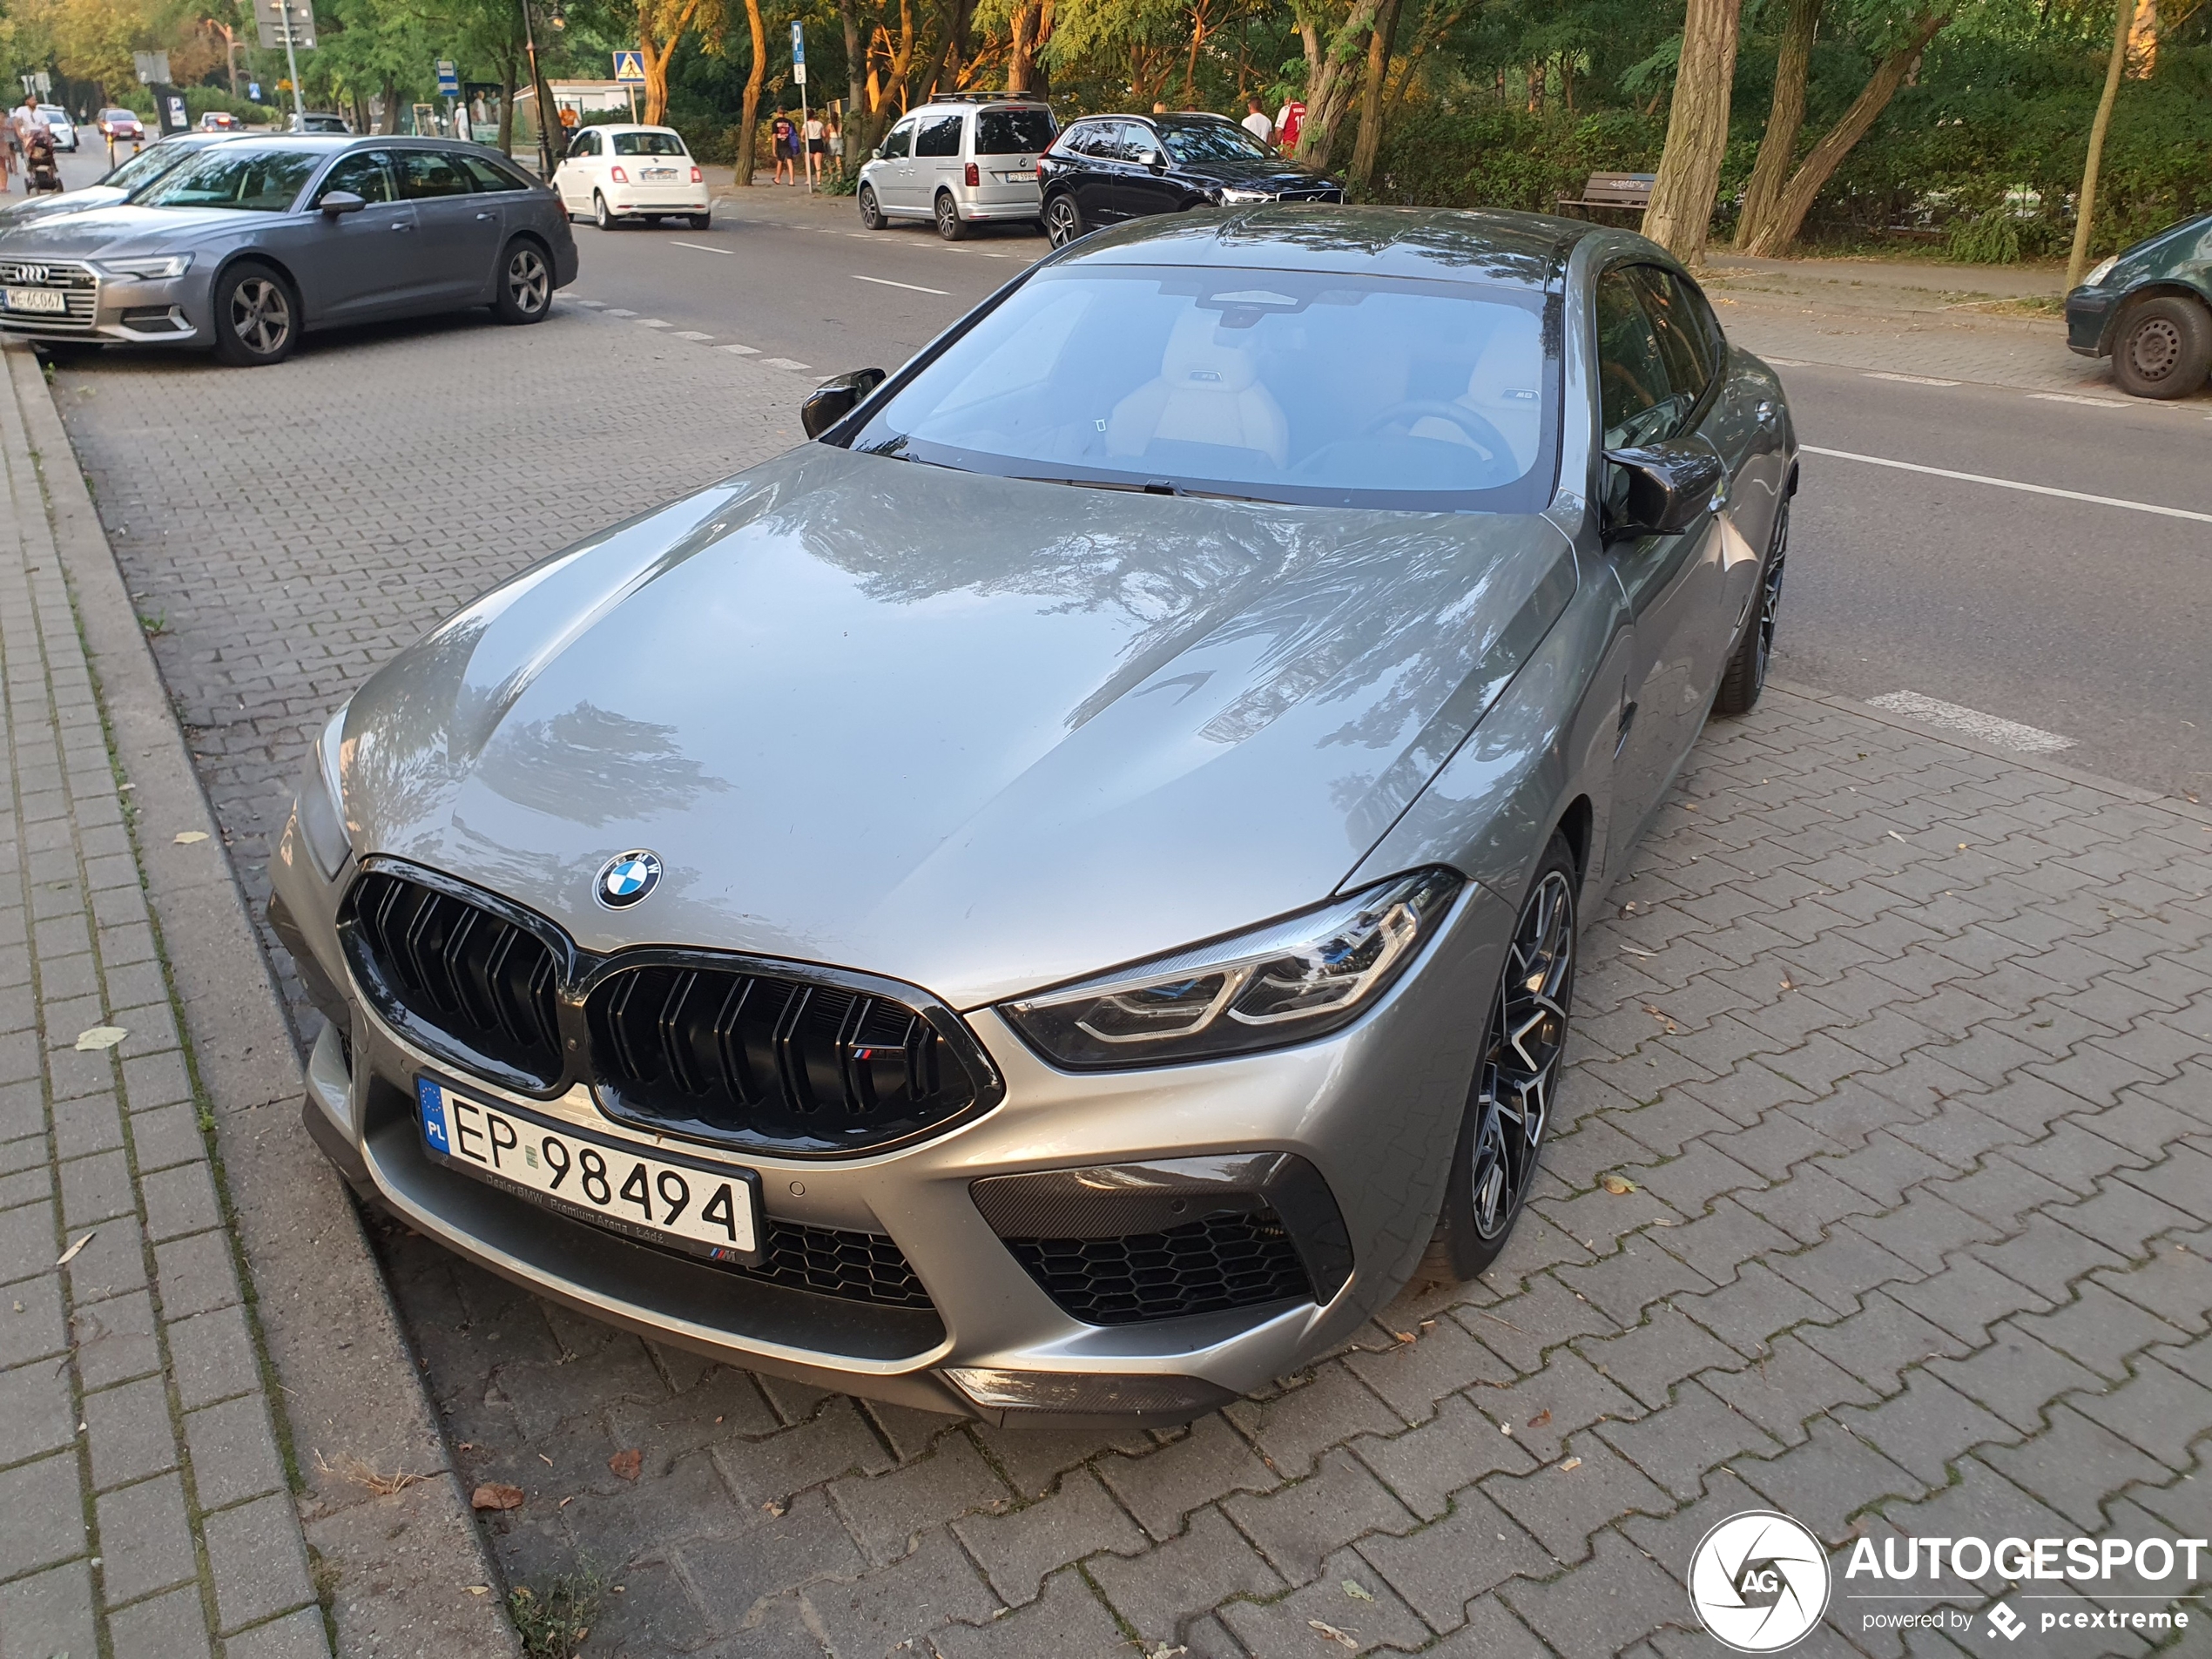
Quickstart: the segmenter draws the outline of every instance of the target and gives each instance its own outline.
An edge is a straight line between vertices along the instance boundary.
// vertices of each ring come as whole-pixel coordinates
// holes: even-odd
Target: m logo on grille
[[[44,285],[50,281],[51,273],[48,266],[42,265],[11,265],[0,266],[0,279],[10,283],[27,285]]]
[[[651,851],[639,849],[621,853],[604,866],[595,882],[595,898],[602,907],[617,909],[628,907],[644,900],[657,886],[662,873],[661,860]]]

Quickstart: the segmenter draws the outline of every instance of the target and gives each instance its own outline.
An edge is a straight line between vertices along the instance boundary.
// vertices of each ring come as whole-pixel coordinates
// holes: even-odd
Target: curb
[[[287,1422],[298,1511],[337,1632],[339,1653],[518,1659],[500,1586],[385,1285],[342,1182],[309,1143],[298,1117],[303,1089],[299,1056],[226,856],[219,866],[160,833],[138,835],[137,854],[214,1126],[217,1157],[280,1420]],[[117,763],[132,787],[140,823],[221,840],[164,685],[37,361],[28,347],[9,341],[4,355],[50,500],[56,545],[73,596]],[[400,1489],[378,1491],[337,1471],[363,1468],[395,1479]]]

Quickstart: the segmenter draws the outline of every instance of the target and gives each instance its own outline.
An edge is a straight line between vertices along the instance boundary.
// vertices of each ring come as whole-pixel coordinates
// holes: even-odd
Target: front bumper
[[[1184,1420],[1284,1375],[1345,1338],[1397,1290],[1426,1244],[1460,1125],[1480,1025],[1511,921],[1510,907],[1472,883],[1422,960],[1359,1023],[1298,1049],[1146,1072],[1069,1075],[1042,1063],[991,1010],[967,1016],[1005,1081],[1001,1103],[935,1138],[873,1156],[832,1159],[738,1157],[671,1139],[669,1147],[759,1171],[769,1223],[888,1236],[928,1293],[927,1309],[833,1298],[750,1279],[562,1217],[454,1170],[426,1151],[415,1116],[415,1078],[428,1073],[482,1096],[650,1151],[659,1138],[609,1118],[582,1084],[550,1103],[510,1093],[417,1049],[370,1010],[347,974],[334,920],[343,885],[323,883],[289,826],[273,867],[287,937],[314,992],[343,1023],[322,1034],[309,1068],[306,1109],[315,1140],[356,1184],[415,1228],[482,1265],[608,1323],[738,1365],[922,1409],[997,1419],[1022,1406],[1093,1416],[1139,1410],[1151,1421]],[[1164,1160],[1289,1152],[1318,1170],[1341,1217],[1352,1270],[1325,1302],[1285,1301],[1137,1323],[1093,1325],[1067,1313],[1003,1244],[970,1189],[983,1177]],[[949,1373],[993,1372],[1012,1381],[995,1393],[954,1383]]]
[[[2094,357],[2109,355],[2110,348],[2107,336],[2121,295],[2107,288],[2078,287],[2067,296],[2065,306],[2068,348],[2076,354]]]
[[[69,309],[62,314],[11,311],[0,307],[0,334],[23,339],[137,344],[187,344],[206,340],[206,278],[189,269],[183,276],[159,280],[123,279],[92,275],[89,286],[62,287]]]

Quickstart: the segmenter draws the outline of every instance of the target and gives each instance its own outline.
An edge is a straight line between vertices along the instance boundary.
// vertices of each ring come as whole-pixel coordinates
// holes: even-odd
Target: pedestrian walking
[[[1274,135],[1274,125],[1265,111],[1261,99],[1255,94],[1247,98],[1249,112],[1241,122],[1242,126],[1255,136],[1264,145],[1271,145]]]
[[[833,111],[827,120],[826,143],[832,166],[840,179],[843,177],[844,143],[840,116]]]
[[[810,186],[819,185],[826,148],[826,126],[820,115],[809,115],[804,123],[804,132],[807,172]]]
[[[1275,142],[1279,149],[1287,153],[1295,150],[1307,111],[1304,103],[1294,98],[1286,100],[1275,118]]]
[[[777,185],[790,184],[795,186],[798,182],[795,168],[796,149],[796,129],[786,115],[778,113],[772,125],[772,150],[774,158],[773,183]]]

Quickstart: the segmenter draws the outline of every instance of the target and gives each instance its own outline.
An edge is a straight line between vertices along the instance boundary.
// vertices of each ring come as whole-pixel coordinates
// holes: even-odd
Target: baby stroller
[[[44,126],[34,125],[24,138],[26,192],[33,194],[44,192],[60,192],[64,187],[56,158],[51,135]]]

